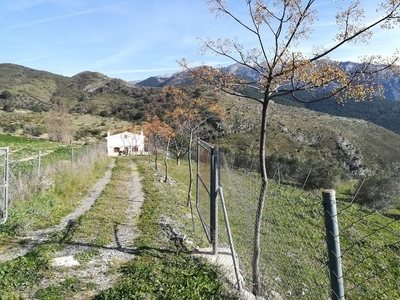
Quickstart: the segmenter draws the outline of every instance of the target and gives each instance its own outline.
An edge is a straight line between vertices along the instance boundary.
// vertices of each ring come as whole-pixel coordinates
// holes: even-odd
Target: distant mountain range
[[[400,74],[390,70],[386,70],[378,73],[374,76],[375,81],[383,86],[385,99],[391,101],[400,101]],[[138,86],[155,87],[162,87],[168,85],[185,85],[191,83],[190,74],[186,71],[179,72],[169,77],[161,76],[153,76],[137,83]],[[255,71],[237,63],[220,69],[226,72],[250,81],[257,81],[259,78],[259,74]],[[361,64],[350,62],[340,62],[339,65],[342,69],[350,71],[361,66]]]

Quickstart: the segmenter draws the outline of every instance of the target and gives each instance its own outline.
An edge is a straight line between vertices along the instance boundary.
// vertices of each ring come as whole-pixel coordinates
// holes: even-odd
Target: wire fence
[[[331,239],[340,241],[341,253],[335,260],[334,265],[341,262],[343,277],[339,274],[344,283],[344,296],[348,299],[400,299],[398,280],[400,273],[400,223],[398,214],[372,208],[366,205],[361,197],[363,190],[370,190],[366,180],[361,186],[356,184],[338,191],[335,201],[337,212],[328,214],[328,219],[338,223],[339,233],[331,233],[332,229],[326,230],[326,221],[321,190],[315,188],[307,190],[307,180],[316,176],[311,168],[305,170],[301,177],[298,170],[295,177],[303,179],[296,182],[276,163],[269,171],[270,180],[264,213],[261,235],[261,274],[264,296],[269,299],[343,299],[331,287],[332,280],[336,275],[328,256],[327,244]],[[233,158],[227,157],[221,154],[220,184],[223,188],[225,201],[244,285],[247,290],[252,290],[251,272],[256,206],[259,195],[261,182],[259,174],[254,169],[254,160],[248,160],[251,165],[247,168],[242,165],[238,168]],[[220,213],[218,237],[220,253],[229,248],[227,229]],[[220,264],[232,265],[227,256]]]
[[[27,156],[18,155],[18,159],[14,159],[11,147],[8,164],[9,180],[9,204],[12,205],[20,201],[31,198],[35,194],[53,187],[55,177],[65,171],[71,170],[75,168],[84,168],[89,166],[96,161],[101,156],[105,156],[105,146],[101,144],[96,145],[75,147],[70,146],[60,147],[51,151],[45,151],[39,150],[35,153],[31,153]]]

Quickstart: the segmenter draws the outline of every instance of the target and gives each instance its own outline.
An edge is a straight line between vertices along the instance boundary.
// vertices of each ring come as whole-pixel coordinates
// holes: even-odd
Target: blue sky
[[[251,46],[253,42],[229,20],[224,18],[217,19],[210,14],[205,0],[20,0],[0,0],[0,62],[19,64],[33,68],[70,76],[85,70],[98,71],[110,76],[130,80],[139,80],[154,75],[170,74],[180,69],[176,61],[184,57],[194,64],[226,65],[230,62],[225,59],[208,55],[201,55],[199,38],[236,37]],[[356,60],[360,54],[391,54],[396,47],[400,49],[400,29],[395,29],[386,34],[378,33],[370,44],[357,47],[348,46],[331,55],[331,59]],[[330,34],[333,27],[332,11],[332,1],[324,0],[317,0],[320,15],[317,29],[312,36],[312,41],[300,44],[303,49],[311,49],[313,44],[325,45],[331,41],[324,39]],[[234,9],[239,7],[240,0],[234,0]],[[364,1],[370,3],[376,1]]]

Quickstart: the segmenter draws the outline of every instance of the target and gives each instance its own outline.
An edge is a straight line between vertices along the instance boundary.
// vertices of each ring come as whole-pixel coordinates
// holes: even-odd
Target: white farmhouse
[[[125,131],[126,132],[119,133],[111,136],[108,130],[106,139],[107,141],[107,152],[109,156],[115,156],[123,154],[126,155],[144,154],[144,142],[145,136],[143,135],[143,131],[141,131],[140,135]]]

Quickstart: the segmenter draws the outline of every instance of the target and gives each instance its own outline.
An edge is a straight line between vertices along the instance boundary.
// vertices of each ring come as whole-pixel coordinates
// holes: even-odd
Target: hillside
[[[400,156],[398,152],[400,148],[400,136],[379,126],[360,120],[336,117],[296,107],[276,104],[271,106],[268,134],[268,155],[276,160],[284,161],[289,164],[305,163],[307,160],[322,161],[341,167],[349,174],[358,175],[368,175],[384,170],[399,170]],[[113,117],[138,124],[155,115],[163,119],[171,105],[163,95],[160,88],[152,88],[136,86],[119,79],[110,78],[100,73],[86,71],[71,77],[67,77],[10,64],[1,64],[0,69],[0,91],[10,90],[16,108],[30,109],[37,111],[44,107],[46,111],[55,103],[64,103],[71,112],[78,116],[85,114],[102,116],[98,120],[86,125],[81,122],[77,124],[77,137],[96,131],[97,137],[101,138],[108,126],[118,128],[119,121],[110,119]],[[236,160],[236,164],[241,165],[256,161],[253,156],[257,153],[258,141],[259,107],[253,102],[224,95],[219,95],[207,88],[190,85],[185,87],[191,96],[201,95],[211,100],[217,99],[227,112],[227,117],[222,124],[208,124],[209,127],[222,126],[222,130],[216,135],[208,134],[208,139],[212,136],[219,139],[215,141]],[[397,117],[400,113],[393,105],[398,103],[385,101],[380,108],[372,106],[370,120],[398,132],[399,121]],[[29,113],[5,113],[2,124],[3,129],[13,122],[14,114],[21,122],[15,124],[17,129],[22,128],[26,122],[44,126],[41,114],[32,117]],[[349,116],[365,117],[361,109],[355,109],[356,103],[348,103],[341,111]],[[169,79],[170,83],[184,82],[188,78],[184,72],[176,75]],[[231,67],[231,72],[240,72],[240,68]],[[334,109],[327,102],[326,106],[329,112]],[[385,113],[391,114],[391,118],[385,118]],[[375,111],[381,116],[373,120],[372,116],[378,116]]]
[[[112,114],[112,108],[124,101],[135,99],[141,92],[143,88],[133,86],[129,83],[119,79],[110,78],[100,73],[86,71],[78,74],[72,77],[66,77],[43,71],[35,70],[21,66],[12,64],[0,64],[0,92],[6,91],[10,92],[14,108],[24,109],[28,109],[39,112],[51,109],[55,103],[63,103],[72,112],[99,114],[102,110],[106,112],[103,114]]]
[[[384,90],[384,94],[385,100],[377,99],[371,102],[361,103],[348,102],[345,108],[336,104],[334,100],[311,104],[302,104],[295,102],[290,99],[280,99],[279,102],[288,105],[292,105],[304,107],[309,109],[327,113],[338,116],[348,117],[362,119],[384,127],[397,133],[400,133],[400,122],[396,121],[400,118],[400,74],[390,70],[385,71],[374,75],[374,82],[381,84]],[[179,72],[169,77],[151,77],[140,82],[136,85],[146,87],[163,87],[169,85],[176,85],[180,86],[190,84],[191,80],[188,72]],[[238,63],[222,68],[223,71],[251,82],[258,81],[259,75],[253,70],[244,67]],[[361,67],[360,65],[352,62],[340,62],[339,66],[345,70],[350,70]],[[254,96],[254,90],[243,90],[244,93],[250,93]]]
[[[400,136],[384,128],[363,120],[337,117],[300,108],[273,103],[270,108],[267,135],[267,155],[282,162],[293,163],[310,160],[331,163],[345,169],[349,173],[356,175],[366,175],[385,170],[399,171],[400,165],[400,154],[398,150],[400,146]],[[256,161],[258,145],[258,126],[260,122],[260,106],[248,100],[225,96],[223,102],[230,114],[225,127],[226,136],[217,142],[223,150],[233,157],[238,166],[247,166]]]

